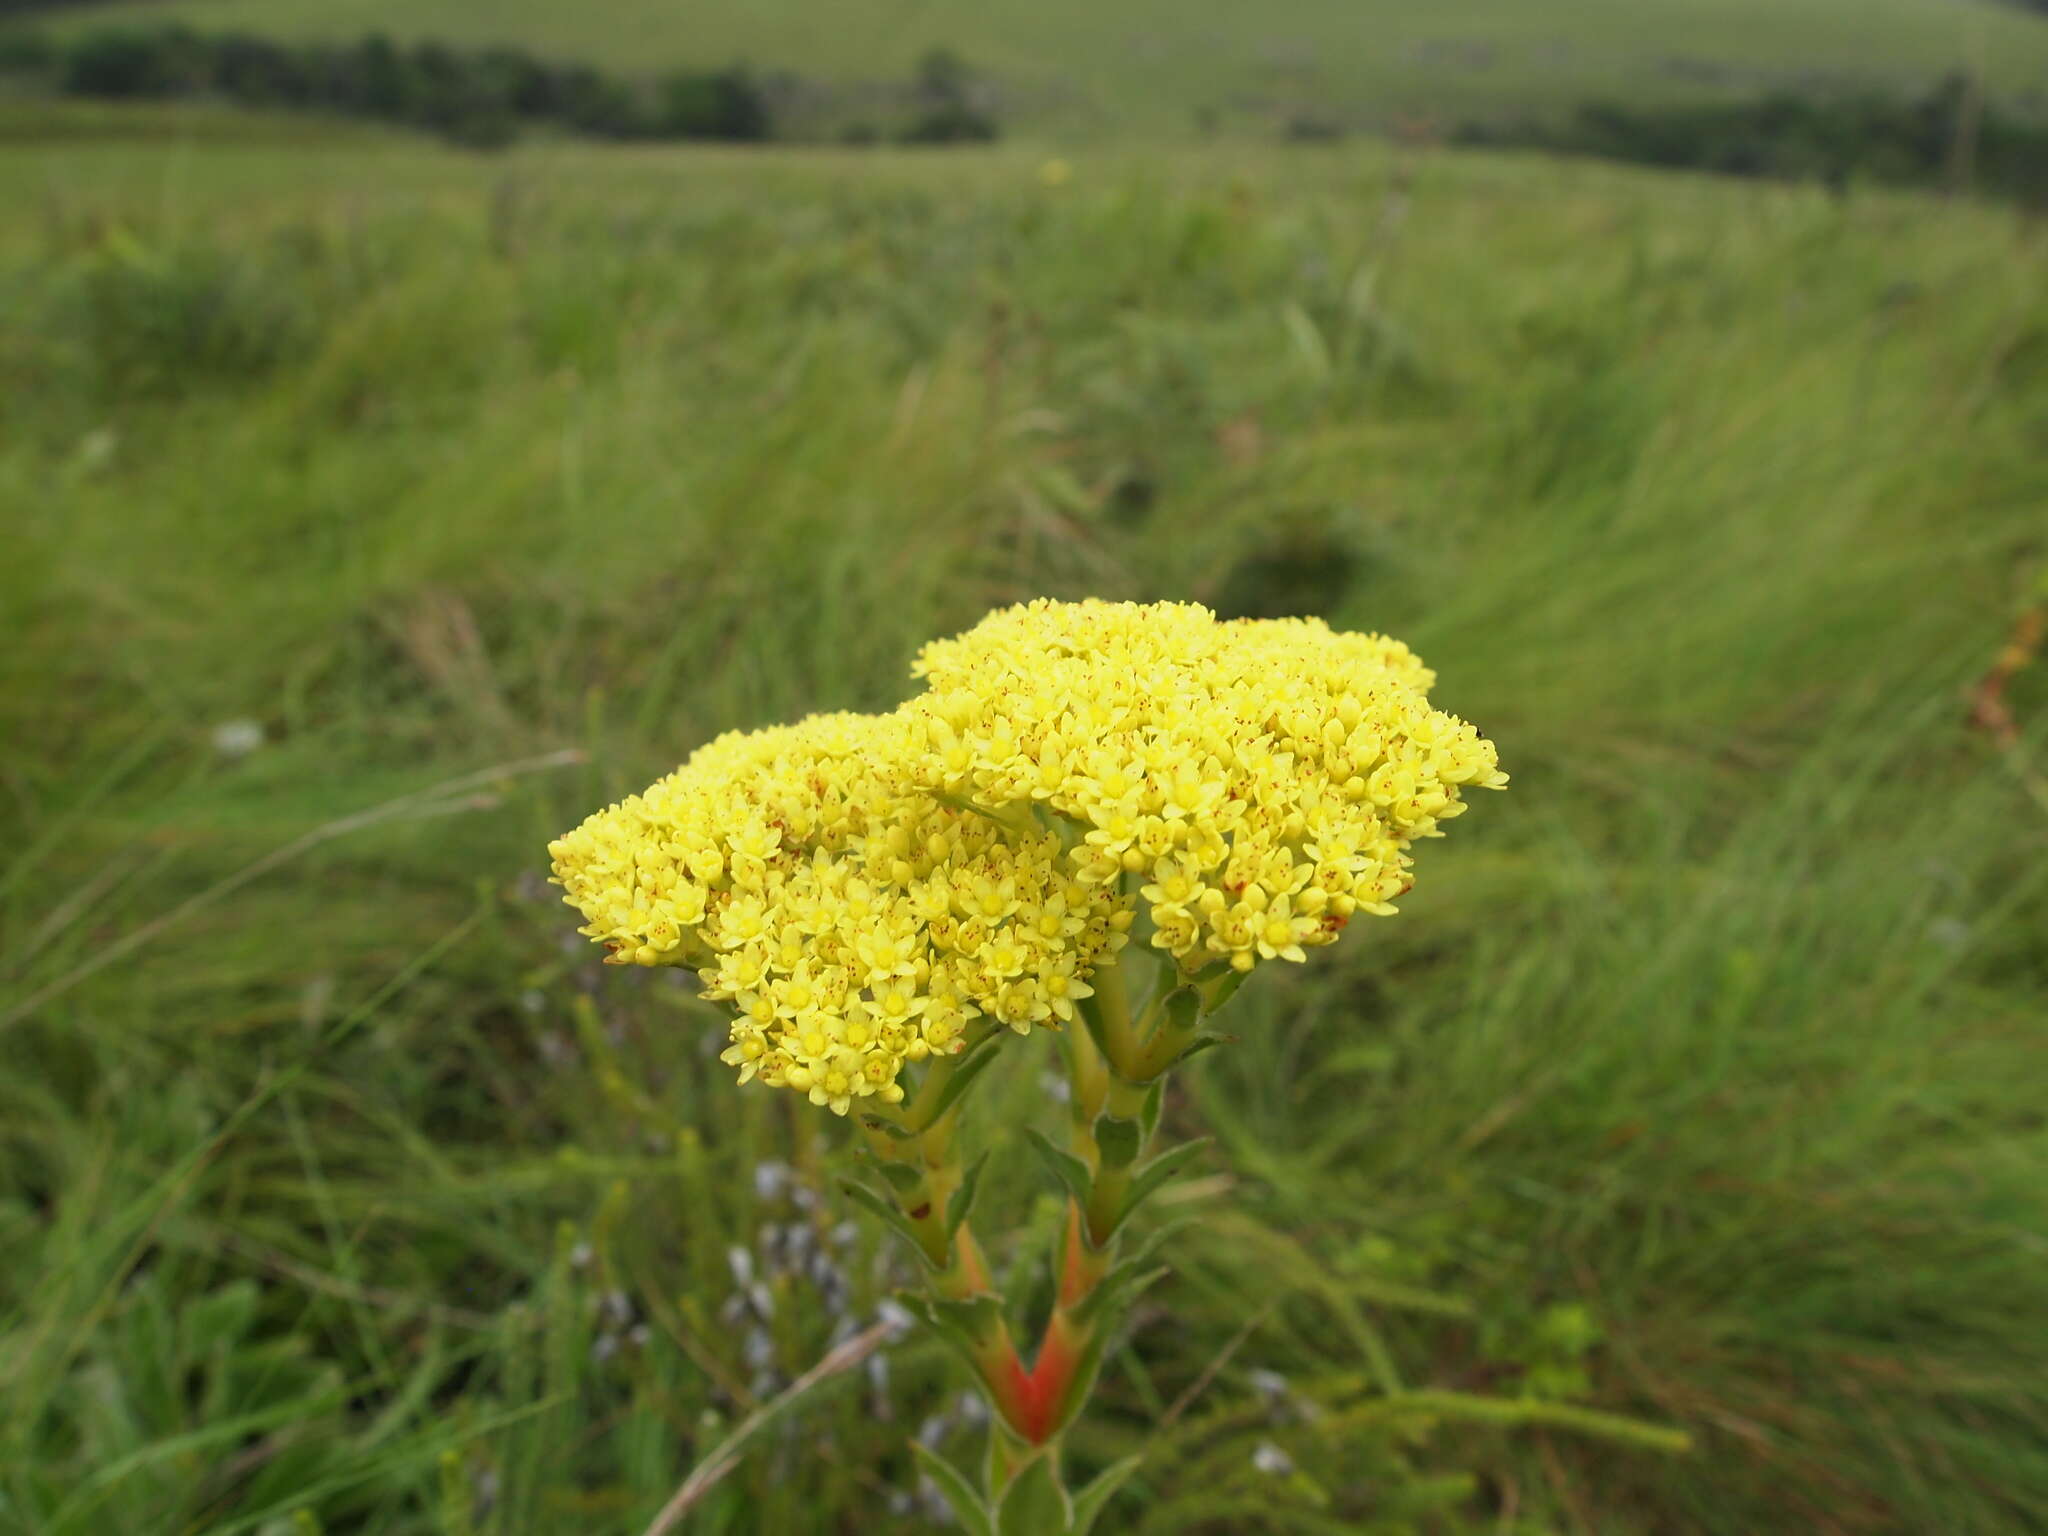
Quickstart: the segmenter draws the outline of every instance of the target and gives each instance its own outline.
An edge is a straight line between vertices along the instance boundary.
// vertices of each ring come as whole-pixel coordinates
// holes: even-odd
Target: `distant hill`
[[[933,46],[955,49],[986,74],[1000,114],[1013,124],[1069,136],[1186,134],[1196,128],[1265,130],[1303,119],[1336,127],[1552,112],[1597,96],[1642,101],[1701,100],[1830,83],[1918,87],[1951,70],[1979,67],[1994,93],[2048,111],[2048,17],[1998,0],[1388,0],[766,0],[576,0],[126,0],[54,8],[30,20],[62,34],[100,25],[176,21],[274,36],[355,39],[370,31],[467,43],[515,42],[545,53],[645,73],[742,61],[765,73],[790,71],[808,81],[811,110],[847,116],[906,78],[918,57]]]

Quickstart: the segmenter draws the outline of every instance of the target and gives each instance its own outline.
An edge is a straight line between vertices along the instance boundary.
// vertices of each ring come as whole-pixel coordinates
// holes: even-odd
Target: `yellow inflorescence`
[[[1434,676],[1399,641],[1332,631],[1318,620],[1221,622],[1199,605],[1038,602],[995,613],[964,635],[927,646],[916,666],[929,688],[890,716],[821,715],[788,727],[719,737],[645,792],[599,813],[551,845],[555,878],[615,963],[690,966],[735,1015],[726,1062],[844,1114],[856,1099],[902,1100],[902,1065],[961,1050],[977,1017],[1023,1030],[1071,1020],[1099,964],[1123,945],[1142,904],[1154,943],[1190,975],[1225,962],[1241,971],[1333,942],[1355,911],[1383,914],[1409,885],[1407,846],[1461,812],[1463,788],[1505,786],[1491,743],[1426,700]]]
[[[1137,887],[1153,922],[1152,941],[1192,973],[1223,959],[1241,971],[1267,959],[1303,960],[1307,948],[1333,942],[1356,910],[1385,915],[1409,885],[1407,846],[1463,811],[1462,789],[1505,787],[1493,746],[1467,724],[1428,705],[1433,674],[1399,641],[1331,630],[1319,620],[1221,621],[1200,605],[1037,602],[995,613],[964,635],[927,646],[915,666],[930,690],[906,707],[927,755],[922,775],[936,788],[994,810],[1035,803],[1081,829],[1068,861],[1089,888]]]
[[[902,1065],[962,1049],[970,1021],[984,1015],[1022,1032],[1043,1021],[1070,1019],[1099,955],[1122,944],[1131,917],[1102,886],[1085,883],[1061,863],[1059,838],[1033,824],[1012,826],[946,807],[920,790],[911,726],[904,717],[837,714],[761,732],[720,736],[651,788],[593,816],[550,846],[556,880],[588,921],[581,931],[609,947],[611,962],[695,967],[710,998],[728,1001],[736,1015],[724,1060],[750,1078],[796,1089],[841,1114],[859,1097],[899,1102]]]

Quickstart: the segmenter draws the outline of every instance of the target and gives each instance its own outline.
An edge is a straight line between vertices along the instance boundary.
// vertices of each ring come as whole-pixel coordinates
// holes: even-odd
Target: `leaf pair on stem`
[[[958,1057],[937,1064],[915,1100],[896,1114],[862,1121],[881,1187],[848,1184],[848,1194],[879,1216],[920,1255],[927,1287],[905,1303],[967,1362],[994,1408],[987,1461],[978,1484],[935,1452],[917,1446],[924,1466],[970,1532],[983,1536],[1083,1536],[1140,1459],[1117,1462],[1077,1492],[1068,1489],[1061,1464],[1062,1438],[1091,1392],[1106,1349],[1139,1295],[1167,1271],[1149,1262],[1157,1240],[1122,1254],[1122,1238],[1132,1214],[1201,1155],[1207,1140],[1190,1141],[1156,1152],[1165,1076],[1174,1067],[1223,1037],[1201,1033],[1201,1022],[1234,991],[1237,973],[1189,978],[1169,969],[1142,1017],[1133,1018],[1120,968],[1110,962],[1093,973],[1095,995],[1080,1004],[1084,1028],[1061,1031],[1072,1083],[1069,1145],[1063,1148],[1033,1128],[1024,1135],[1068,1197],[1057,1264],[1057,1301],[1029,1363],[1013,1342],[1007,1310],[975,1242],[969,1219],[988,1151],[963,1168],[953,1135],[966,1090],[990,1065],[1006,1032],[991,1028]]]

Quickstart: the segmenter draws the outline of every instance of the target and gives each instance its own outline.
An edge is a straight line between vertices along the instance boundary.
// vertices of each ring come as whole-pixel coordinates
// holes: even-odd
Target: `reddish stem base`
[[[1062,1414],[1088,1342],[1086,1328],[1075,1323],[1069,1313],[1087,1299],[1100,1277],[1100,1258],[1086,1247],[1081,1210],[1069,1201],[1066,1251],[1057,1306],[1048,1322],[1032,1367],[1028,1368],[1012,1346],[988,1382],[1012,1430],[1030,1445],[1043,1445],[1063,1427]]]

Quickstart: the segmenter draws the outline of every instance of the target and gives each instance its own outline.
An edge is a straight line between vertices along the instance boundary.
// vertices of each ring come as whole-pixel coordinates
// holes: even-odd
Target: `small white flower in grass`
[[[267,739],[262,723],[248,717],[221,722],[212,731],[212,744],[218,755],[232,760],[244,757],[262,747]]]
[[[1255,1369],[1249,1373],[1248,1379],[1251,1385],[1261,1396],[1271,1400],[1283,1399],[1291,1395],[1291,1387],[1286,1377],[1277,1372],[1263,1369]]]
[[[1259,1472],[1272,1476],[1287,1476],[1295,1470],[1293,1461],[1284,1450],[1270,1441],[1259,1443],[1252,1455],[1252,1464]]]
[[[119,446],[119,436],[113,427],[104,425],[88,431],[79,442],[76,459],[78,469],[89,474],[96,474],[108,468],[113,462]]]

